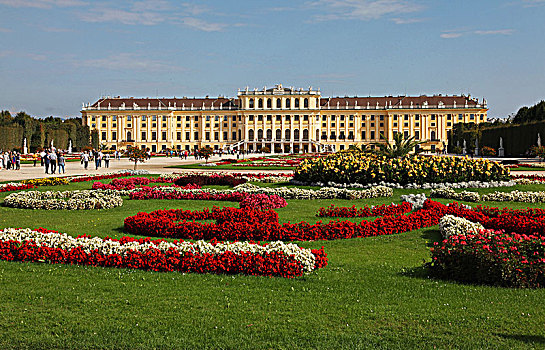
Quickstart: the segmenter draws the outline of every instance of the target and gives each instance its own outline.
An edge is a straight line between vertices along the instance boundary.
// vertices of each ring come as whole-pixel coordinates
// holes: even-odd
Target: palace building
[[[111,149],[121,149],[130,146],[148,148],[153,152],[169,149],[188,150],[209,146],[217,150],[234,150],[259,151],[267,148],[273,153],[292,153],[346,150],[351,144],[368,144],[380,142],[392,142],[395,132],[427,142],[421,146],[433,151],[443,149],[448,142],[448,137],[455,123],[481,123],[487,120],[487,103],[465,95],[402,96],[368,97],[322,97],[319,89],[295,89],[277,85],[272,88],[239,90],[236,98],[221,97],[215,98],[140,98],[104,97],[92,104],[84,104],[81,111],[84,125],[98,132],[101,145]]]

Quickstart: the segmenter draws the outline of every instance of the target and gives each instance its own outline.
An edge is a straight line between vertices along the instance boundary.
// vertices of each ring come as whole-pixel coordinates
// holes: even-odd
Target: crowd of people
[[[20,170],[21,160],[21,155],[20,153],[15,151],[7,152],[0,151],[0,169],[11,170]]]
[[[42,166],[44,166],[46,174],[65,173],[65,166],[66,160],[65,153],[52,147],[51,148],[43,150],[38,154]],[[34,160],[34,166],[36,166],[37,159],[36,155],[33,160]]]
[[[107,152],[102,152],[101,150],[97,150],[93,149],[94,150],[86,151],[82,152],[80,156],[80,161],[84,168],[88,170],[89,162],[94,160],[95,166],[95,170],[101,167],[109,168],[111,158],[119,160],[121,157],[121,153],[116,150],[111,155]]]

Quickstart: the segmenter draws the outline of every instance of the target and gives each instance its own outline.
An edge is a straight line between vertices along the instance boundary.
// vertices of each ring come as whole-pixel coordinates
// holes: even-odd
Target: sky
[[[367,96],[439,94],[469,94],[480,99],[487,98],[490,117],[506,117],[525,105],[531,105],[545,98],[545,0],[276,0],[272,1],[254,0],[184,1],[166,0],[114,1],[88,0],[0,0],[0,108],[14,113],[24,111],[34,116],[79,116],[82,103],[94,102],[102,96],[149,97],[236,96],[238,89],[269,87],[279,83],[285,86],[320,88],[322,96]]]

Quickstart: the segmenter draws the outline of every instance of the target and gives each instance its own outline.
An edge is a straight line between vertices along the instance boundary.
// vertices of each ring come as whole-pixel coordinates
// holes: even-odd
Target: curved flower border
[[[110,209],[115,207],[122,206],[123,202],[122,198],[118,195],[108,193],[103,191],[87,190],[77,191],[48,191],[44,192],[36,191],[25,191],[13,193],[7,196],[4,200],[5,205],[13,208],[34,209],[59,210],[80,210],[103,209]]]

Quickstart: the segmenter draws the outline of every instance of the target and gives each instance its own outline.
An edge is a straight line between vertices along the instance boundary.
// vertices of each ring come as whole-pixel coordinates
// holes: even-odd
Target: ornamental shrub
[[[302,162],[300,166],[296,169],[294,179],[299,181],[314,182],[358,183],[363,184],[377,183],[382,181],[402,184],[415,183],[419,184],[428,183],[434,183],[472,181],[482,181],[505,180],[509,178],[509,170],[498,163],[485,159],[473,159],[462,157],[416,156],[409,156],[401,158],[388,158],[383,156],[353,152],[339,152],[323,158],[309,159]]]

